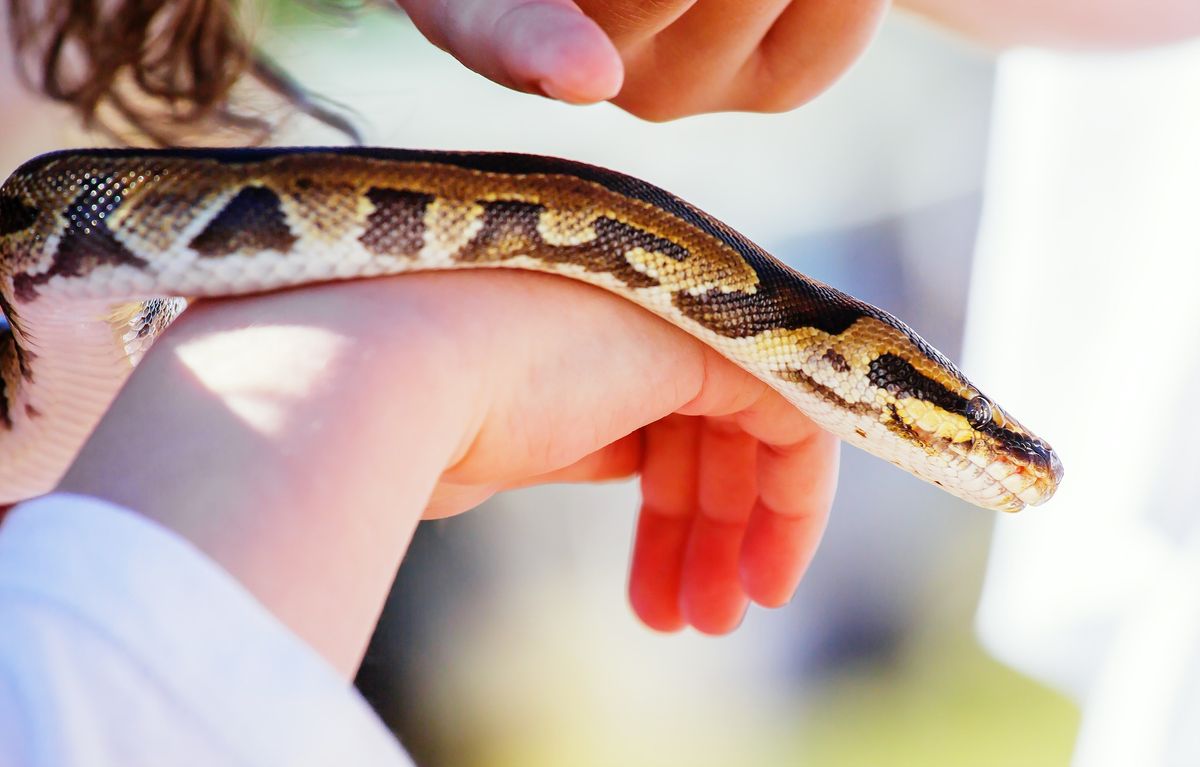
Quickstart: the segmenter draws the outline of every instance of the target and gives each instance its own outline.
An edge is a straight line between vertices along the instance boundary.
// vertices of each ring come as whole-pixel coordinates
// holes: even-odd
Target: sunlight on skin
[[[193,338],[178,346],[175,351],[177,357],[198,381],[212,391],[222,393],[224,404],[250,428],[265,436],[276,436],[285,431],[300,410],[298,406],[309,396],[321,377],[323,370],[353,342],[323,328],[296,326],[254,326]],[[276,372],[285,361],[289,367],[289,376],[282,380]],[[305,354],[297,357],[296,349],[305,349]]]

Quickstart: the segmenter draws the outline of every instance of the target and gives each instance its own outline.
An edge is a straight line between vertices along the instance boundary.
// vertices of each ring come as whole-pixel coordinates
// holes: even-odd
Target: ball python
[[[597,285],[677,325],[775,389],[822,428],[976,505],[1008,512],[1044,502],[1053,495],[1064,473],[1056,453],[974,386],[949,360],[891,314],[790,269],[733,229],[660,188],[629,176],[585,164],[533,155],[356,148],[260,148],[252,149],[82,150],[51,153],[28,161],[0,187],[0,306],[8,325],[0,334],[0,505],[51,490],[142,355],[192,299],[262,292],[310,283],[425,270],[496,268],[538,270]]]

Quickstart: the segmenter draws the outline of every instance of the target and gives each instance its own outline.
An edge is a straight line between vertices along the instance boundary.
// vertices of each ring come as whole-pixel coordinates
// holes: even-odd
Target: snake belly
[[[317,282],[428,270],[499,267],[552,273],[600,286],[682,328],[775,389],[824,429],[976,505],[1012,511],[1050,499],[1063,475],[1054,451],[979,391],[953,364],[892,315],[788,268],[733,229],[652,184],[596,167],[542,156],[359,148],[274,148],[226,150],[84,150],[53,153],[28,161],[0,187],[0,305],[9,327],[0,331],[0,505],[52,490],[140,357],[191,299],[260,292]]]

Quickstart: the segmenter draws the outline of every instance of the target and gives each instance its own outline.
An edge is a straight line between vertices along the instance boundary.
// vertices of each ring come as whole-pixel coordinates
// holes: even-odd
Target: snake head
[[[852,305],[860,313],[849,326],[837,333],[810,331],[793,335],[796,351],[789,361],[785,380],[798,386],[783,392],[817,422],[849,442],[975,505],[994,510],[1013,511],[1048,501],[1063,478],[1063,465],[1050,445],[1027,429],[964,376],[952,362],[897,319],[879,309],[857,302]]]
[[[922,343],[906,348],[895,342],[891,348],[904,351],[879,354],[869,364],[868,375],[875,389],[883,426],[911,449],[900,449],[897,463],[972,503],[995,510],[1012,511],[1046,502],[1054,495],[1065,471],[1052,446],[1028,430],[966,379],[946,358]]]
[[[1064,475],[1064,468],[1058,456],[1049,443],[1033,434],[983,394],[977,394],[968,401],[965,414],[974,432],[969,448],[963,454],[968,462],[983,469],[979,479],[975,480],[982,488],[994,491],[996,502],[993,508],[1006,511],[1018,511],[1026,505],[1034,506],[1044,503],[1053,496]]]
[[[1044,440],[1033,434],[985,395],[976,391],[955,401],[938,404],[924,400],[898,400],[894,408],[896,429],[927,449],[929,460],[944,477],[934,482],[978,505],[1002,511],[1015,511],[1044,503],[1052,497],[1064,475],[1063,465],[1052,447]]]

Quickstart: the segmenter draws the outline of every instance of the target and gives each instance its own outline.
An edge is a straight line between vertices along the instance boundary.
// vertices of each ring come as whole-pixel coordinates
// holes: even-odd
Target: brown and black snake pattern
[[[191,298],[253,293],[321,281],[425,270],[501,267],[549,272],[601,286],[672,322],[768,383],[824,428],[982,507],[1012,510],[1050,498],[1063,472],[1053,451],[974,387],[953,364],[892,315],[791,270],[734,230],[659,188],[622,174],[574,162],[529,155],[378,149],[300,149],[67,151],[36,158],[15,172],[0,189],[0,305],[11,326],[0,339],[0,504],[51,489],[140,356]]]

